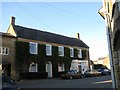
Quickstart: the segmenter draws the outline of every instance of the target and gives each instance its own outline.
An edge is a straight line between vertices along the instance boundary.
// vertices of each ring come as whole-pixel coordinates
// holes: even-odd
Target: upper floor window
[[[70,48],[70,57],[74,57],[74,48]]]
[[[0,54],[3,55],[8,55],[9,53],[9,48],[5,47],[0,47]]]
[[[82,50],[80,49],[78,49],[78,58],[82,58]]]
[[[29,43],[30,49],[29,47],[30,53],[31,54],[38,54],[38,44],[33,42],[31,42]]]
[[[59,56],[64,56],[64,47],[63,46],[59,46],[58,49]]]
[[[52,54],[52,46],[48,44],[46,44],[46,54],[47,56],[51,56]]]

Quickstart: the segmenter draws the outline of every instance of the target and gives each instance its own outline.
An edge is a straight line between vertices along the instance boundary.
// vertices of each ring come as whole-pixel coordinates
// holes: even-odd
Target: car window
[[[78,72],[77,71],[73,71],[74,74]]]
[[[76,71],[72,70],[67,72],[69,74],[74,74],[78,72]]]

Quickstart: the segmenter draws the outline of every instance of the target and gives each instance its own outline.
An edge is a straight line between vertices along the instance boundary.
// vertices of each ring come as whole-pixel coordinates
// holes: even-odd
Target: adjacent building
[[[94,60],[94,64],[101,64],[105,66],[109,69],[110,69],[110,64],[109,55],[105,56],[107,57],[101,57],[97,59],[99,60]]]
[[[119,90],[120,88],[120,83],[119,85],[120,81],[120,1],[118,0],[103,0],[103,6],[99,11],[100,15],[105,19],[106,23],[107,30],[107,34],[109,39],[108,41],[110,42],[109,45],[110,48],[108,48],[112,51],[111,54],[111,61],[112,59],[111,67],[113,67],[113,74],[115,74],[114,77],[115,81],[113,81],[114,85],[114,88],[117,88]]]
[[[19,80],[21,73],[26,73],[30,72],[39,73],[47,72],[49,78],[55,77],[56,73],[61,72],[68,70],[70,70],[72,66],[74,70],[74,64],[75,62],[79,63],[79,67],[75,69],[77,69],[80,73],[84,68],[86,69],[90,69],[89,51],[89,47],[80,39],[79,34],[78,32],[77,36],[79,37],[75,38],[69,37],[61,35],[48,32],[30,28],[25,27],[21,26],[15,24],[15,17],[11,17],[10,25],[7,31],[7,33],[3,33],[2,36],[2,47],[0,47],[1,52],[4,52],[7,54],[5,55],[2,53],[0,55],[2,55],[2,62],[8,61],[6,62],[9,63],[6,67],[10,67],[9,68],[10,69],[8,74],[12,77]],[[4,71],[8,70],[8,68],[5,68],[4,67],[1,69],[5,69]]]
[[[1,41],[2,45],[0,47],[0,58],[1,56],[0,66],[4,73],[8,75],[9,76],[11,76],[11,73],[13,77],[14,75],[15,77],[14,73],[15,75],[14,67],[15,69],[14,65],[15,55],[15,45],[16,37],[13,36],[7,33],[2,33],[0,32],[1,37],[2,35],[2,40]],[[12,66],[11,64],[12,62]],[[12,70],[12,73],[11,72]]]

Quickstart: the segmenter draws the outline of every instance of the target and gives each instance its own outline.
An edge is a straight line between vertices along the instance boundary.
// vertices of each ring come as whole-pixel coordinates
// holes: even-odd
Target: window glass
[[[0,54],[3,55],[8,55],[9,53],[9,48],[5,47],[0,47]]]
[[[52,55],[52,46],[48,44],[46,44],[46,55],[48,55],[48,56]]]
[[[58,49],[59,53],[59,56],[64,56],[64,47],[62,46],[60,46],[58,47],[59,51]]]
[[[82,50],[80,49],[78,49],[78,58],[82,58]]]
[[[70,48],[70,57],[74,57],[74,49],[72,48]]]
[[[30,42],[30,54],[38,54],[38,44],[36,43]]]

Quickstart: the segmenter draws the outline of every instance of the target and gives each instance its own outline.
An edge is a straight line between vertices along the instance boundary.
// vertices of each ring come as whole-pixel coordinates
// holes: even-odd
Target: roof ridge
[[[48,33],[61,36],[68,38],[74,39],[82,41],[83,40],[78,39],[74,37],[71,37],[59,34],[51,32],[41,30],[33,28],[26,27],[24,26],[16,25],[14,26],[25,28],[31,30],[40,31],[41,32]]]
[[[86,44],[80,39],[75,38],[62,35],[54,33],[48,32],[49,31],[44,31],[37,29],[25,27],[24,26],[14,25],[13,27],[18,36],[17,37],[29,39],[42,41],[55,43],[68,45],[72,46],[76,46],[88,48],[90,47],[86,45],[88,44]]]

